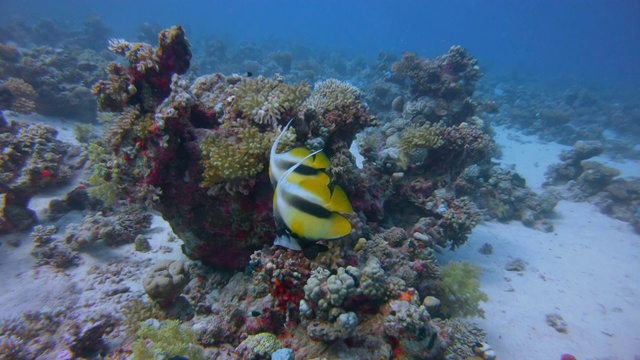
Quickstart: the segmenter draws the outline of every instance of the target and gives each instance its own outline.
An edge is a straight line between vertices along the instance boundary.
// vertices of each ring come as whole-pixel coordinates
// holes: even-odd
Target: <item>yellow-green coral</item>
[[[399,149],[400,151],[399,160],[401,168],[406,169],[410,164],[423,161],[422,156],[426,156],[428,150],[436,149],[443,145],[444,141],[440,134],[441,124],[436,124],[426,123],[420,126],[413,124],[405,128],[400,135],[400,144]]]
[[[161,358],[167,359],[176,356],[184,356],[191,360],[197,360],[204,359],[203,350],[202,346],[198,342],[199,334],[192,329],[180,326],[180,321],[176,320],[168,320],[163,322],[159,328],[146,324],[142,325],[138,333],[139,338],[135,342],[133,346],[133,360],[151,360]]]
[[[454,317],[477,316],[484,318],[484,312],[479,305],[480,302],[487,302],[489,299],[486,293],[480,291],[480,282],[479,278],[481,273],[480,267],[465,261],[453,261],[442,268],[442,279],[439,283],[442,292],[439,312],[445,317]]]
[[[248,336],[238,347],[244,358],[266,358],[283,346],[274,334],[263,332],[258,334]]]
[[[129,107],[121,114],[115,122],[113,122],[105,132],[105,140],[113,150],[117,150],[133,129],[141,112],[138,107]]]
[[[284,114],[295,111],[309,94],[309,86],[305,83],[290,85],[284,83],[282,78],[268,79],[260,76],[256,78],[248,78],[244,79],[237,85],[235,90],[234,107],[241,117],[259,124],[275,124]]]
[[[119,162],[115,158],[104,146],[100,141],[89,145],[88,153],[89,155],[88,165],[90,166],[90,171],[89,182],[91,186],[88,189],[89,195],[105,202],[106,206],[112,204],[120,199],[120,190],[118,186],[120,179],[120,173]]]
[[[121,314],[123,317],[123,325],[126,332],[130,335],[136,335],[140,329],[143,322],[149,319],[153,318],[162,320],[165,317],[163,313],[157,310],[152,303],[146,302],[136,299],[129,303],[125,304],[121,310]]]
[[[204,139],[201,144],[202,152],[202,162],[204,169],[202,187],[211,187],[223,181],[227,182],[250,179],[263,170],[268,160],[268,154],[275,137],[275,132],[260,133],[254,126],[237,130],[233,137],[223,133],[216,133]]]

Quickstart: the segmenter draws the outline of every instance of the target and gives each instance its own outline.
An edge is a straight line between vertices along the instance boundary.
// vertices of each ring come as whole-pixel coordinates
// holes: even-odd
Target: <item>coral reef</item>
[[[65,184],[71,179],[75,171],[83,165],[84,159],[79,152],[79,147],[57,140],[57,131],[52,127],[42,124],[28,124],[12,121],[0,128],[0,147],[2,154],[0,161],[0,223],[0,233],[7,233],[30,228],[37,220],[34,212],[26,207],[31,197],[43,188]]]
[[[526,226],[547,232],[553,230],[552,218],[555,206],[561,197],[554,190],[547,190],[537,194],[528,188],[524,179],[509,166],[501,165],[493,165],[483,166],[473,165],[466,168],[456,180],[453,185],[457,194],[471,196],[474,202],[483,213],[485,219],[496,219],[500,221],[519,220]]]
[[[41,46],[21,50],[16,56],[4,57],[0,62],[0,78],[7,79],[0,87],[0,93],[10,97],[9,104],[0,104],[7,109],[23,113],[37,112],[44,115],[61,116],[73,118],[88,122],[94,120],[96,113],[96,105],[91,93],[89,86],[99,78],[101,70],[106,67],[106,60],[93,50],[80,50],[76,48],[60,50],[47,46]],[[4,93],[3,88],[9,91]]]
[[[562,152],[559,157],[563,162],[552,164],[548,167],[546,174],[546,181],[544,185],[556,191],[560,197],[576,201],[585,201],[595,204],[601,212],[622,221],[629,222],[636,231],[640,233],[640,211],[638,211],[640,204],[640,178],[619,178],[620,171],[596,161],[589,159],[602,153],[604,149],[603,143],[592,141],[577,141],[571,150]]]
[[[130,43],[121,39],[110,39],[108,48],[114,53],[125,58],[129,63],[129,69],[113,61],[106,69],[110,78],[106,81],[101,80],[93,86],[93,94],[98,96],[98,106],[100,110],[121,111],[127,106],[139,105],[141,112],[152,112],[158,104],[164,100],[170,93],[171,78],[173,74],[183,75],[189,68],[192,55],[189,43],[181,26],[176,26],[164,30],[159,34],[157,49],[146,43]]]
[[[281,351],[297,358],[327,358],[436,359],[474,356],[472,345],[485,339],[474,325],[457,323],[455,316],[482,314],[478,304],[486,299],[477,287],[477,271],[463,266],[440,268],[435,253],[462,246],[483,212],[502,219],[517,217],[524,199],[532,222],[553,209],[553,198],[535,199],[515,172],[494,166],[490,159],[495,150],[483,109],[492,107],[472,97],[480,74],[475,60],[462,47],[452,47],[448,54],[429,61],[408,53],[398,62],[392,54],[381,53],[376,64],[335,54],[315,60],[292,50],[275,51],[253,44],[231,48],[226,42],[212,41],[204,51],[217,60],[201,60],[199,68],[228,72],[196,77],[186,73],[191,66],[191,48],[181,27],[174,27],[160,32],[158,46],[111,39],[110,50],[125,61],[110,64],[93,87],[100,111],[97,115],[105,130],[101,139],[93,136],[87,127],[77,131],[87,147],[89,181],[63,200],[51,203],[54,219],[70,209],[101,209],[84,215],[82,222],[68,225],[65,235],[55,235],[52,228],[38,227],[33,236],[42,250],[58,241],[74,250],[136,242],[130,249],[149,250],[142,234],[151,220],[142,204],[159,211],[182,241],[182,251],[195,263],[156,259],[153,254],[172,250],[154,242],[151,254],[129,251],[126,259],[146,259],[128,267],[115,260],[89,269],[87,283],[110,285],[105,291],[95,291],[91,304],[108,300],[121,312],[114,323],[94,321],[72,327],[76,345],[59,346],[60,353],[141,358],[267,358]],[[303,254],[270,245],[274,237],[273,192],[268,173],[268,151],[285,123],[292,122],[277,152],[284,152],[298,146],[324,150],[332,165],[327,170],[331,183],[342,186],[355,210],[347,216],[353,230],[344,238],[327,243],[329,250],[310,262]],[[359,133],[357,141],[364,159],[360,164],[349,149]],[[43,250],[35,255],[44,262],[56,262]],[[99,198],[103,203],[94,208],[90,198]],[[124,275],[144,286],[123,282]],[[17,61],[9,48],[7,61]],[[101,346],[104,333],[109,346]],[[372,117],[369,106],[380,113]],[[275,71],[287,72],[286,80]],[[142,36],[149,39],[148,26]]]
[[[8,90],[9,94],[5,95],[11,99],[9,104],[7,105],[6,109],[25,114],[30,114],[36,109],[36,102],[38,95],[34,88],[30,84],[19,78],[10,77],[0,85]],[[4,90],[0,90],[1,93]]]
[[[72,249],[68,244],[54,236],[57,232],[57,228],[51,225],[46,227],[42,225],[36,225],[31,233],[31,237],[34,243],[34,247],[30,254],[36,258],[36,264],[39,266],[46,265],[50,265],[60,269],[63,269],[76,264],[79,259],[77,252]]]
[[[357,175],[355,160],[344,155],[357,131],[374,122],[358,99],[359,92],[356,88],[334,80],[318,84],[311,93],[305,84],[286,85],[282,78],[245,78],[235,75],[227,77],[217,74],[200,77],[191,83],[186,79],[174,76],[166,88],[154,88],[176,68],[181,75],[188,67],[186,53],[172,48],[185,49],[184,33],[177,33],[175,41],[166,46],[163,42],[153,53],[149,46],[117,40],[111,42],[111,50],[124,56],[130,61],[129,68],[120,67],[112,72],[109,80],[97,83],[95,89],[102,109],[123,111],[107,125],[105,142],[92,144],[90,161],[93,167],[90,192],[111,196],[110,202],[119,198],[154,199],[148,203],[161,212],[185,243],[184,251],[190,258],[202,260],[214,266],[239,269],[247,265],[249,254],[272,240],[274,227],[271,211],[271,187],[266,173],[267,153],[280,126],[293,117],[296,136],[292,133],[284,140],[285,150],[312,138],[321,139],[329,155],[335,155],[340,173],[335,180],[342,183]],[[176,57],[172,62],[181,66],[166,69],[161,57],[167,62],[170,53]],[[139,95],[150,91],[151,97]],[[166,101],[156,107],[167,96]]]
[[[410,95],[421,103],[432,103],[430,111],[425,109],[420,112],[428,116],[432,113],[437,117],[447,116],[451,124],[458,124],[474,113],[475,109],[475,102],[471,97],[475,89],[475,83],[482,75],[475,59],[471,57],[465,49],[459,46],[452,46],[447,54],[432,60],[420,58],[414,53],[408,52],[404,53],[402,59],[394,63],[391,68],[396,81],[403,83],[405,78],[410,78]],[[405,110],[418,105],[406,104]],[[427,120],[434,121],[433,117]]]
[[[109,246],[117,246],[123,244],[134,242],[138,234],[148,229],[151,225],[152,215],[148,213],[142,205],[132,204],[120,204],[120,206],[113,208],[105,208],[102,212],[90,213],[83,218],[81,223],[72,223],[67,226],[64,242],[75,249],[81,249],[86,246],[101,240]]]

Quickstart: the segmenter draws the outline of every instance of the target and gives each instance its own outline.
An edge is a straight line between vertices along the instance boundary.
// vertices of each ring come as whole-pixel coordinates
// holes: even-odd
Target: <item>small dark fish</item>
[[[167,360],[188,360],[190,359],[184,356],[178,355],[171,357]]]
[[[251,312],[251,316],[256,317],[261,316],[262,314],[261,312],[256,310],[252,310]]]
[[[247,77],[252,77],[253,75],[254,74],[250,71],[247,71],[246,76]]]
[[[434,345],[435,341],[437,337],[437,332],[433,332],[433,333],[429,339],[428,343],[427,344],[427,349],[432,349]]]

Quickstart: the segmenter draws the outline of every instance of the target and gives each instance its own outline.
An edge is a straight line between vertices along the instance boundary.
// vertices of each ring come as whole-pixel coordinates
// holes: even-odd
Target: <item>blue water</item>
[[[477,58],[486,72],[497,74],[517,72],[526,77],[555,82],[598,82],[636,86],[640,79],[640,1],[632,0],[600,1],[587,0],[571,1],[430,1],[412,0],[390,1],[338,1],[252,0],[231,1],[135,1],[100,1],[78,0],[56,1],[45,0],[31,1],[1,0],[0,5],[0,22],[17,18],[37,20],[44,16],[80,25],[90,14],[98,14],[113,31],[113,36],[131,38],[142,22],[157,23],[164,27],[182,23],[192,41],[213,37],[239,41],[271,41],[294,42],[372,59],[382,50],[397,52],[413,51],[423,56],[432,57],[446,52],[453,43],[464,46]]]

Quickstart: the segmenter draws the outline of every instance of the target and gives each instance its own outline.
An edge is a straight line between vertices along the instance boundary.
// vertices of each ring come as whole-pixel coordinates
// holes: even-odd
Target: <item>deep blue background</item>
[[[549,80],[582,80],[586,82],[623,83],[634,86],[640,81],[640,1],[636,0],[479,1],[357,0],[293,0],[161,1],[24,0],[0,0],[0,22],[16,17],[36,20],[44,16],[80,23],[90,14],[100,14],[118,37],[133,37],[141,22],[156,22],[164,26],[180,23],[187,28],[189,38],[195,40],[210,35],[236,40],[264,41],[274,39],[299,42],[361,55],[372,60],[381,49],[400,53],[407,50],[431,57],[445,53],[452,44],[462,45],[478,58],[483,69],[491,73],[520,72],[524,75]]]

